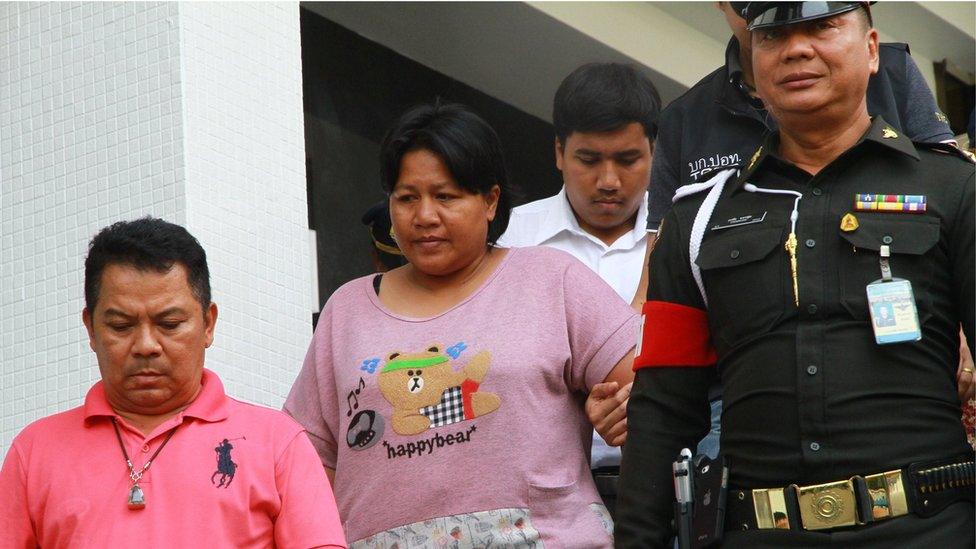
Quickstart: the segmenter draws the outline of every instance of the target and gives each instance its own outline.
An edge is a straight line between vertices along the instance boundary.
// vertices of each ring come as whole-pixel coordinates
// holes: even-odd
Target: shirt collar
[[[877,144],[885,148],[919,160],[920,158],[915,147],[909,138],[889,124],[880,115],[874,117],[870,127],[865,133],[848,151],[856,149],[863,146],[867,143]],[[780,133],[776,131],[767,135],[762,144],[754,153],[746,167],[740,174],[736,184],[736,188],[740,187],[753,177],[755,173],[761,169],[771,155],[776,155],[779,147]]]
[[[217,375],[208,369],[204,369],[201,381],[202,386],[200,392],[191,404],[180,414],[184,417],[192,417],[208,422],[216,422],[227,418],[229,414],[227,399],[222,383]],[[117,413],[111,408],[106,396],[103,381],[98,381],[87,393],[84,406],[84,415],[86,423],[97,417],[116,417]]]
[[[566,194],[564,185],[555,197],[555,204],[548,212],[537,234],[537,242],[543,242],[565,231],[581,236],[587,237],[605,246],[601,241],[581,228]],[[640,204],[635,220],[634,226],[630,233],[633,243],[638,241],[646,235],[646,223],[641,223],[641,220],[646,220],[648,207],[647,202],[648,193],[645,191],[643,199]]]

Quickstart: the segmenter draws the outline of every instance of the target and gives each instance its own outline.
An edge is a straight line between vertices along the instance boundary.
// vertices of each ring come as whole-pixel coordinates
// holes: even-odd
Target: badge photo
[[[878,280],[867,285],[866,289],[873,333],[877,344],[882,345],[921,340],[921,333],[915,301],[910,281],[901,279],[893,279],[889,281]]]

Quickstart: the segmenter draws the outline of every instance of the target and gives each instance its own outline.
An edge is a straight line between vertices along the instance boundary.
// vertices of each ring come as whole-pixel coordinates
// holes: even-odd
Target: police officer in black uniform
[[[708,75],[666,108],[661,115],[654,154],[651,181],[648,192],[648,230],[655,230],[671,205],[674,194],[680,186],[703,182],[717,172],[732,167],[743,168],[768,131],[776,130],[776,122],[765,109],[755,92],[751,59],[751,39],[741,14],[748,2],[718,2],[733,33],[726,50],[725,64]],[[946,118],[938,108],[930,89],[909,53],[907,44],[887,43],[879,46],[880,68],[869,80],[867,98],[869,114],[882,116],[894,128],[915,141],[940,142],[955,139]],[[718,424],[721,405],[721,388],[717,384],[709,390],[712,403],[712,431],[698,446],[700,452],[715,453],[718,449]],[[862,4],[867,8],[867,2],[849,2],[850,6]]]
[[[673,494],[670,465],[683,447],[694,447],[709,426],[708,387],[719,377],[724,388],[722,451],[731,466],[724,547],[974,547],[973,454],[960,421],[960,402],[956,387],[960,323],[967,338],[973,341],[976,311],[974,241],[974,164],[950,145],[916,145],[881,116],[869,117],[866,96],[869,75],[878,70],[878,38],[861,6],[845,2],[765,2],[749,4],[757,90],[781,126],[751,156],[741,175],[732,170],[715,174],[711,188],[690,189],[664,218],[651,259],[649,289],[635,381],[628,406],[628,438],[624,448],[615,536],[618,547],[667,547],[670,541]],[[897,325],[879,327],[870,319],[881,306],[891,306]]]

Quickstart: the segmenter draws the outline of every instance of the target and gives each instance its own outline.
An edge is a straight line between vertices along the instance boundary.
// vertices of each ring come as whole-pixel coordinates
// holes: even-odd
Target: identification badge
[[[767,214],[766,210],[760,214],[755,214],[743,215],[728,219],[723,223],[719,223],[711,227],[710,230],[714,231],[746,225],[761,223],[765,220]]]
[[[916,305],[910,281],[902,279],[892,279],[888,281],[881,279],[871,283],[866,286],[867,297],[873,330],[877,344],[882,345],[921,340],[921,332]]]

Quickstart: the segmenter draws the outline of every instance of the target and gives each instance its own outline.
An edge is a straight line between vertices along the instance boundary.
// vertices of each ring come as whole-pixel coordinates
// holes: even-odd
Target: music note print
[[[358,386],[354,390],[349,392],[347,396],[347,407],[348,405],[347,417],[351,416],[354,409],[358,409],[359,404],[358,401],[358,396],[361,392],[366,386],[364,379],[360,376]]]

